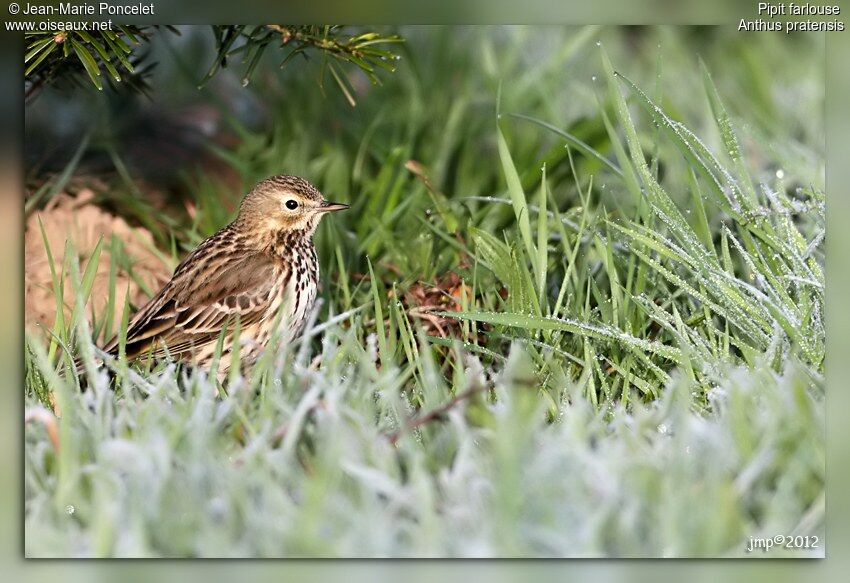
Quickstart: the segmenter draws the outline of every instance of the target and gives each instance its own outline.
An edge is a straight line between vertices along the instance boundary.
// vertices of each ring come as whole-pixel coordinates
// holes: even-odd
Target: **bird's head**
[[[264,180],[256,185],[243,199],[237,221],[250,228],[264,232],[303,232],[307,237],[314,233],[322,217],[327,213],[347,209],[349,205],[330,202],[309,182],[299,177],[287,175],[279,175]]]

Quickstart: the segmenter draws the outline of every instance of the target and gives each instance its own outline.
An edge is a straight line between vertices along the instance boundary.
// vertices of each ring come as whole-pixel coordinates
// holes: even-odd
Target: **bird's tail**
[[[108,345],[106,349],[102,349],[98,347],[95,347],[93,357],[94,363],[97,368],[103,367],[105,363],[104,359],[102,355],[110,355],[114,356],[112,351],[110,351]],[[71,369],[78,378],[86,372],[85,361],[83,356],[78,354],[73,360]]]
[[[79,376],[85,373],[85,362],[82,357],[78,357],[74,358],[72,368],[73,373],[77,376]],[[103,366],[103,360],[99,358],[95,358],[95,363],[97,367]]]

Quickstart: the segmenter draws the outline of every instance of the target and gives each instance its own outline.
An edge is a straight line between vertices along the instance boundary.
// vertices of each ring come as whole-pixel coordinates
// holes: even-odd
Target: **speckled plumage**
[[[126,345],[126,357],[132,359],[147,357],[160,358],[167,356],[199,367],[209,367],[222,329],[234,330],[238,319],[241,363],[250,364],[261,354],[277,325],[281,327],[281,341],[291,340],[299,334],[315,301],[318,287],[319,267],[312,236],[325,212],[345,209],[346,205],[330,203],[308,181],[292,176],[275,176],[256,185],[243,200],[238,217],[231,223],[203,242],[179,264],[170,280],[129,322]],[[230,368],[233,334],[227,333],[217,371],[220,377]],[[117,337],[103,348],[115,357],[119,349]]]

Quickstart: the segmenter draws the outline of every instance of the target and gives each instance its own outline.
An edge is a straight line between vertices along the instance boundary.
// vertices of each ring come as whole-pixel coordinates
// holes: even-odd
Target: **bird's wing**
[[[159,357],[167,352],[173,355],[216,342],[224,326],[234,326],[237,319],[242,328],[261,320],[266,315],[280,284],[287,276],[284,265],[268,256],[258,253],[199,253],[200,248],[177,268],[171,281],[147,304],[135,315],[127,328],[126,355],[131,358],[147,353]],[[118,353],[118,340],[114,339],[104,350],[113,354]]]

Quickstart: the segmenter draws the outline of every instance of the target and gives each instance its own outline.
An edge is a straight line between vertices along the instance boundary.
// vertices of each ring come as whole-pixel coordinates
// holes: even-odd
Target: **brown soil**
[[[65,264],[66,239],[78,255],[81,275],[85,270],[91,255],[100,239],[104,241],[91,294],[86,306],[86,315],[91,322],[93,314],[100,321],[107,306],[111,260],[110,251],[113,234],[129,261],[116,264],[116,300],[113,312],[114,327],[120,322],[126,296],[134,307],[143,304],[149,297],[137,281],[141,281],[153,293],[169,278],[172,268],[156,255],[153,238],[147,229],[132,227],[121,218],[108,213],[93,204],[94,192],[85,188],[74,197],[64,193],[56,196],[43,209],[27,219],[25,235],[25,319],[27,330],[32,333],[44,334],[53,327],[56,313],[56,304],[50,266],[39,221],[42,223],[58,275]],[[67,321],[71,314],[75,300],[67,267],[65,268],[64,313]]]

